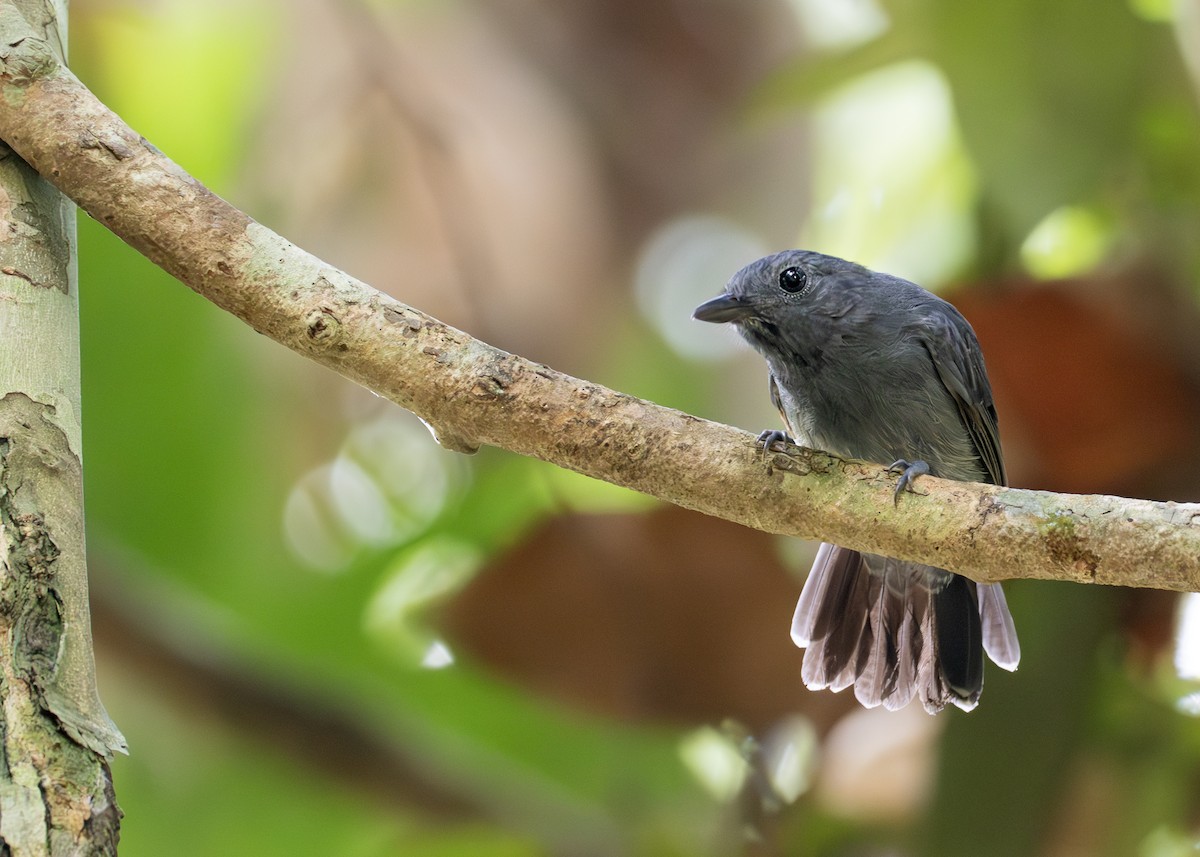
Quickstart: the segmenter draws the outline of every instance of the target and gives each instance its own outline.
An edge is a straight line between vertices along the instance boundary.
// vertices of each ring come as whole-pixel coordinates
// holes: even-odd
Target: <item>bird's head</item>
[[[792,352],[809,345],[855,306],[856,286],[869,282],[874,274],[861,266],[838,258],[803,250],[790,250],[762,258],[744,267],[731,278],[721,295],[700,305],[693,312],[694,319],[716,323],[733,323],[753,346],[767,353]]]

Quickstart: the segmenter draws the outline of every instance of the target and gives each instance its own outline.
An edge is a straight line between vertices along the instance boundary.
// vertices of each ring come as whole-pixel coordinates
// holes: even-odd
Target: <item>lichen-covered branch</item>
[[[918,496],[906,496],[895,510],[890,499],[894,480],[875,467],[802,450],[763,456],[750,434],[642,401],[502,352],[367,286],[299,249],[218,198],[125,125],[81,84],[3,3],[0,12],[0,137],[90,214],[185,284],[269,337],[412,410],[432,426],[443,445],[467,452],[484,443],[544,460],[684,506],[774,533],[826,539],[849,546],[947,567],[982,580],[1031,577],[1200,590],[1200,506],[1023,491],[921,478]]]

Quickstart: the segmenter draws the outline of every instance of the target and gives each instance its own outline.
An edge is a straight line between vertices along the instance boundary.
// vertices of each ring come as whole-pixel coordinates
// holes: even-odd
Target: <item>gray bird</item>
[[[958,480],[1006,484],[994,405],[979,345],[971,326],[952,305],[911,282],[813,251],[793,250],[762,258],[733,275],[723,294],[694,310],[696,320],[733,324],[768,363],[770,395],[796,443],[847,458],[863,459],[902,470],[895,497],[923,473]],[[999,667],[1015,671],[1021,653],[1001,585],[977,583],[946,570],[822,543],[801,594],[792,625],[792,638],[805,651],[801,677],[808,688],[839,691],[851,686],[863,706],[899,709],[918,696],[926,710],[934,714],[949,702],[967,711],[975,707],[982,691],[984,650]],[[776,430],[759,436],[768,449],[789,436]]]

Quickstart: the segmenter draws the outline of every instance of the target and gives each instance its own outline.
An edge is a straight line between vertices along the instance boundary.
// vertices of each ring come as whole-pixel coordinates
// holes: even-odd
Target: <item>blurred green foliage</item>
[[[482,560],[518,542],[539,520],[567,508],[642,511],[645,501],[534,462],[487,450],[465,465],[398,416],[407,451],[445,469],[447,496],[418,527],[402,527],[403,505],[386,491],[385,462],[353,458],[377,491],[383,539],[354,531],[321,464],[338,458],[358,423],[393,417],[341,404],[338,381],[293,359],[174,282],[93,222],[80,218],[87,510],[96,598],[176,659],[250,684],[303,710],[345,722],[472,809],[450,813],[385,799],[311,764],[338,749],[317,744],[297,758],[209,710],[193,711],[170,690],[101,658],[101,690],[132,751],[112,765],[124,820],[123,855],[316,853],[344,855],[715,854],[736,852],[742,833],[734,808],[707,794],[679,755],[685,728],[622,723],[565,709],[459,663],[448,669],[422,669],[418,660],[436,636],[411,592],[428,598],[452,592],[459,578],[414,579],[423,550]],[[989,269],[1017,265],[1025,238],[1056,209],[1079,205],[1184,271],[1197,265],[1193,241],[1176,240],[1200,227],[1199,125],[1187,80],[1167,26],[1137,17],[1127,4],[1086,0],[973,4],[952,0],[892,0],[886,33],[846,53],[801,57],[761,86],[756,105],[773,113],[797,114],[862,74],[916,58],[946,77],[957,125],[929,173],[954,205],[972,207],[978,244],[969,264]],[[925,822],[902,829],[841,819],[805,799],[783,814],[778,836],[798,854],[881,853],[900,841],[917,853],[1036,854],[1084,755],[1118,781],[1110,853],[1181,854],[1195,810],[1200,729],[1112,665],[1112,592],[1029,585],[1012,587],[1026,657],[1018,676],[989,674],[985,705],[968,717],[951,711],[941,747],[939,787]],[[72,33],[75,71],[135,127],[216,191],[236,195],[242,157],[268,89],[288,11],[269,4],[194,4],[180,1],[89,10]],[[703,411],[710,380],[631,317],[611,323],[605,381],[674,406]],[[285,508],[306,485],[306,526],[346,550],[337,568],[306,561],[286,538]]]
[[[370,634],[364,613],[412,545],[448,538],[487,553],[516,539],[528,524],[582,489],[571,487],[539,463],[486,452],[473,461],[471,486],[432,525],[406,542],[361,550],[352,566],[332,574],[315,573],[297,562],[282,540],[281,514],[300,460],[287,450],[306,427],[285,424],[268,342],[193,295],[84,216],[80,236],[86,415],[88,522],[96,569],[93,588],[125,601],[128,622],[142,623],[185,652],[267,685],[284,687],[305,706],[335,709],[404,757],[468,794],[525,833],[479,820],[436,825],[402,806],[381,805],[215,722],[201,722],[157,698],[162,691],[101,670],[105,701],[131,741],[131,755],[113,763],[119,798],[126,815],[121,854],[443,854],[514,855],[546,853],[547,844],[703,854],[712,803],[682,767],[675,733],[625,728],[561,712],[461,667],[426,672]],[[265,5],[229,6],[165,3],[146,14],[127,6],[76,29],[75,68],[128,122],[219,192],[235,171],[253,111],[270,66],[270,47],[280,12]],[[423,455],[451,458],[424,433]],[[287,380],[302,385],[324,370],[304,368]]]
[[[265,344],[251,341],[246,329],[192,295],[89,220],[81,223],[88,499],[90,537],[98,553],[96,586],[114,588],[140,621],[204,659],[216,648],[229,669],[288,687],[312,706],[332,706],[502,814],[513,814],[550,842],[660,840],[683,853],[700,853],[709,802],[682,768],[675,734],[631,730],[563,714],[460,667],[418,672],[415,661],[391,656],[370,633],[363,613],[409,545],[364,551],[354,566],[330,576],[298,566],[281,540],[281,511],[294,473],[262,429],[272,424],[270,380],[254,369],[254,352]],[[131,741],[131,755],[113,764],[124,811],[123,854],[291,853],[366,854],[542,854],[498,827],[429,828],[396,807],[375,809],[284,758],[254,748],[252,741],[154,704],[154,688],[127,686],[101,668],[105,701]],[[546,487],[546,465],[484,452],[468,494],[417,539],[452,538],[488,552],[514,539],[530,521],[558,502]],[[425,454],[450,457],[429,439]]]
[[[800,56],[766,81],[754,100],[757,113],[770,115],[812,106],[863,75],[916,59],[933,64],[950,87],[957,125],[973,166],[978,199],[975,216],[981,242],[974,265],[977,270],[1018,269],[1021,244],[1041,221],[1063,206],[1090,206],[1119,219],[1126,247],[1161,258],[1168,267],[1193,271],[1200,265],[1193,242],[1179,240],[1200,226],[1200,171],[1194,151],[1200,124],[1192,89],[1170,25],[1138,15],[1137,4],[1065,0],[1049,4],[1023,0],[983,6],[951,0],[893,0],[883,3],[891,24],[882,34],[848,50]],[[916,191],[902,205],[920,204]]]

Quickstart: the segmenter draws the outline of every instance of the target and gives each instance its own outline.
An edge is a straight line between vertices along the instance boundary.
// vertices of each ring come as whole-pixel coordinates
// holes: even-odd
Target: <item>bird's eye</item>
[[[793,293],[800,292],[807,284],[807,276],[805,272],[799,268],[795,267],[789,267],[781,272],[779,276],[779,286],[786,292]]]

